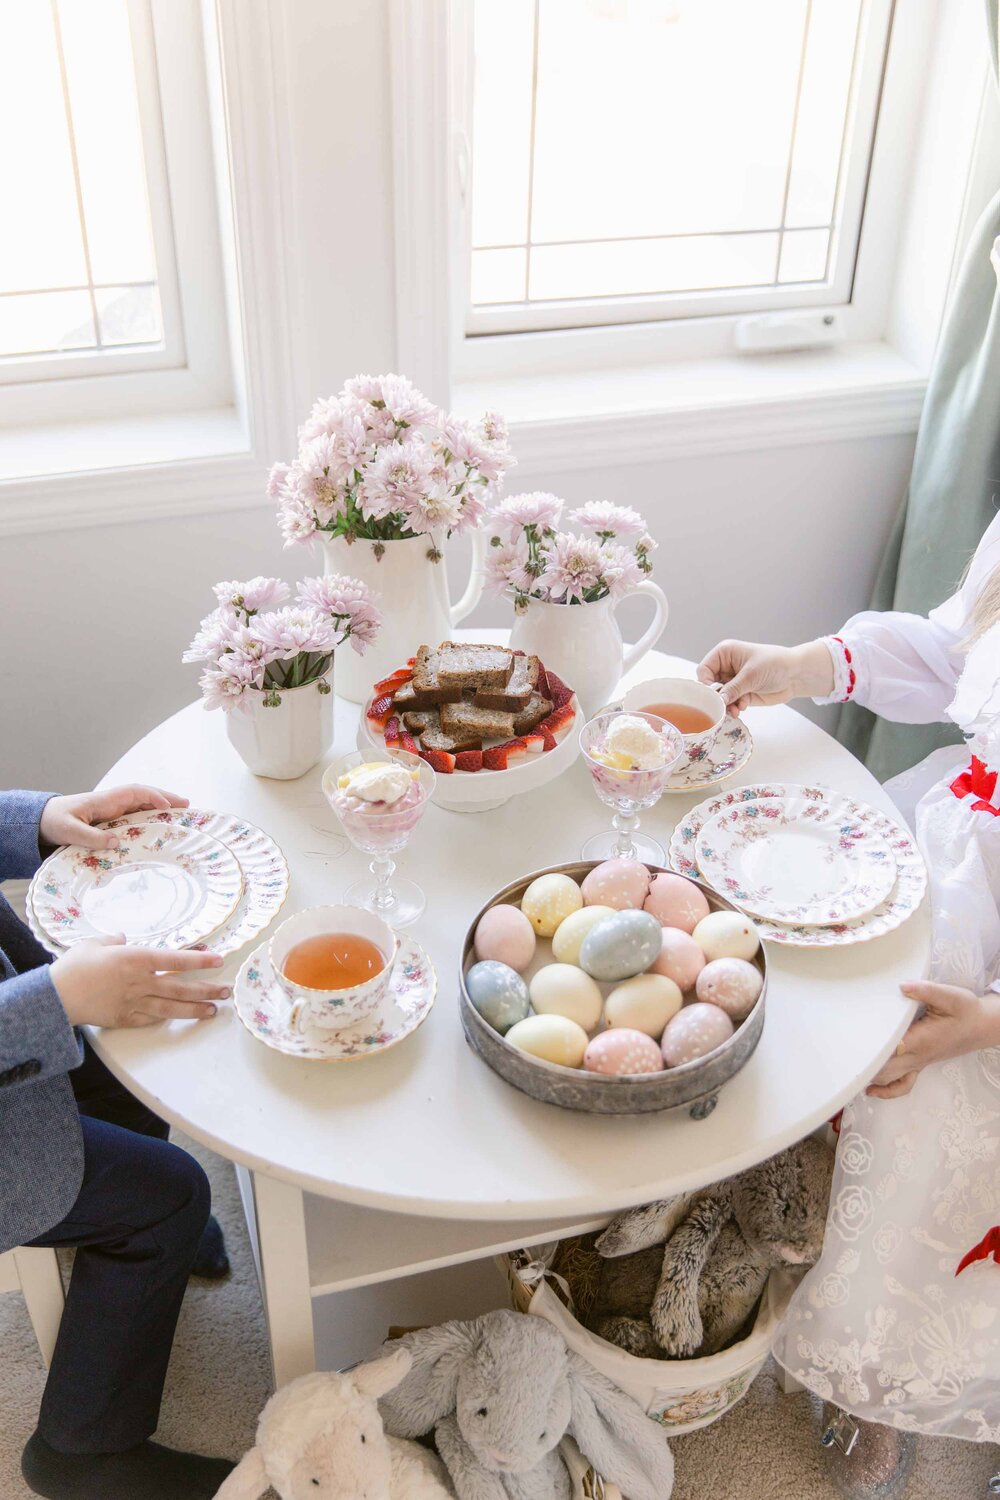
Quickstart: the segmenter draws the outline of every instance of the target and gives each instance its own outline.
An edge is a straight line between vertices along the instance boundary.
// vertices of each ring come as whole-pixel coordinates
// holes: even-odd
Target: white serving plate
[[[579,732],[585,720],[578,703],[574,700],[575,717],[552,750],[528,755],[504,771],[453,772],[449,774],[438,774],[433,802],[448,810],[467,812],[487,811],[501,806],[513,796],[532,791],[551,782],[574,763],[580,753]],[[369,698],[362,709],[356,744],[360,750],[385,750],[383,737],[372,729],[366,714],[373,699]]]

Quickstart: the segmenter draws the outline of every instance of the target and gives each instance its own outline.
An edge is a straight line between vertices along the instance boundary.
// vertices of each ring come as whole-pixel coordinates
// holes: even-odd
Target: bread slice
[[[444,732],[456,736],[475,736],[481,739],[508,739],[513,733],[514,717],[512,713],[482,708],[471,702],[465,701],[452,705],[445,705],[440,709],[441,726]]]
[[[436,706],[438,699],[433,691],[421,691],[416,688],[413,683],[409,682],[398,688],[394,694],[394,709],[398,714],[410,710],[423,710]]]
[[[413,735],[421,735],[425,730],[440,729],[440,720],[438,710],[434,708],[404,712],[402,716],[404,726]]]
[[[510,677],[505,685],[498,687],[481,687],[476,690],[474,701],[477,706],[485,708],[511,712],[520,712],[528,706],[533,692],[539,683],[540,663],[538,656],[515,655]]]
[[[440,676],[440,661],[438,651],[425,645],[421,645],[415,659],[412,683],[415,692],[422,700],[422,706],[445,703],[459,702],[462,692],[462,683],[446,684]]]
[[[537,691],[533,691],[530,700],[524,709],[514,717],[514,736],[520,736],[529,732],[545,718],[552,710],[553,704]]]
[[[481,737],[469,732],[458,732],[451,734],[438,727],[426,729],[420,736],[421,747],[428,750],[441,750],[452,753],[470,750],[479,750],[482,746]]]
[[[510,676],[515,658],[509,648],[485,644],[471,644],[446,641],[439,646],[436,661],[438,680],[447,687],[458,686],[459,690],[504,686]]]

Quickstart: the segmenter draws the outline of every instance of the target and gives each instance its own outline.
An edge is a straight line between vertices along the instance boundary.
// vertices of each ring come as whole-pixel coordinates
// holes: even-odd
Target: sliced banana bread
[[[498,687],[484,686],[477,689],[473,700],[478,707],[517,713],[526,709],[538,684],[540,664],[538,656],[515,655],[510,677],[505,685]]]
[[[512,713],[482,708],[471,702],[465,701],[442,706],[440,713],[442,731],[455,737],[469,735],[484,739],[508,739],[513,733],[514,717]]]
[[[510,676],[515,659],[509,648],[484,644],[474,644],[445,641],[439,646],[436,658],[438,680],[447,687],[474,690],[505,685]]]

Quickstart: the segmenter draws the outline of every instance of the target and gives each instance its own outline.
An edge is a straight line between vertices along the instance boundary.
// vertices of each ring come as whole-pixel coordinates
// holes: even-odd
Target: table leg
[[[254,1171],[253,1190],[259,1248],[262,1293],[269,1334],[275,1388],[315,1370],[315,1352],[310,1275],[302,1191],[288,1183]]]
[[[779,1386],[785,1395],[792,1395],[805,1391],[807,1388],[799,1382],[781,1365],[775,1361]]]

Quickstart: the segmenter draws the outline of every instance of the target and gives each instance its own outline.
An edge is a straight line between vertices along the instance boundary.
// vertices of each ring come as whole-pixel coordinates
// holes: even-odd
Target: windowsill
[[[111,420],[54,425],[35,425],[0,430],[0,483],[18,481],[43,481],[61,477],[246,453],[249,447],[245,425],[233,407]]]
[[[639,461],[651,457],[915,432],[927,376],[887,344],[874,343],[821,351],[672,361],[463,381],[453,389],[453,405],[461,414],[474,418],[489,408],[503,413],[510,424],[515,451],[526,462],[599,461],[602,456]]]

